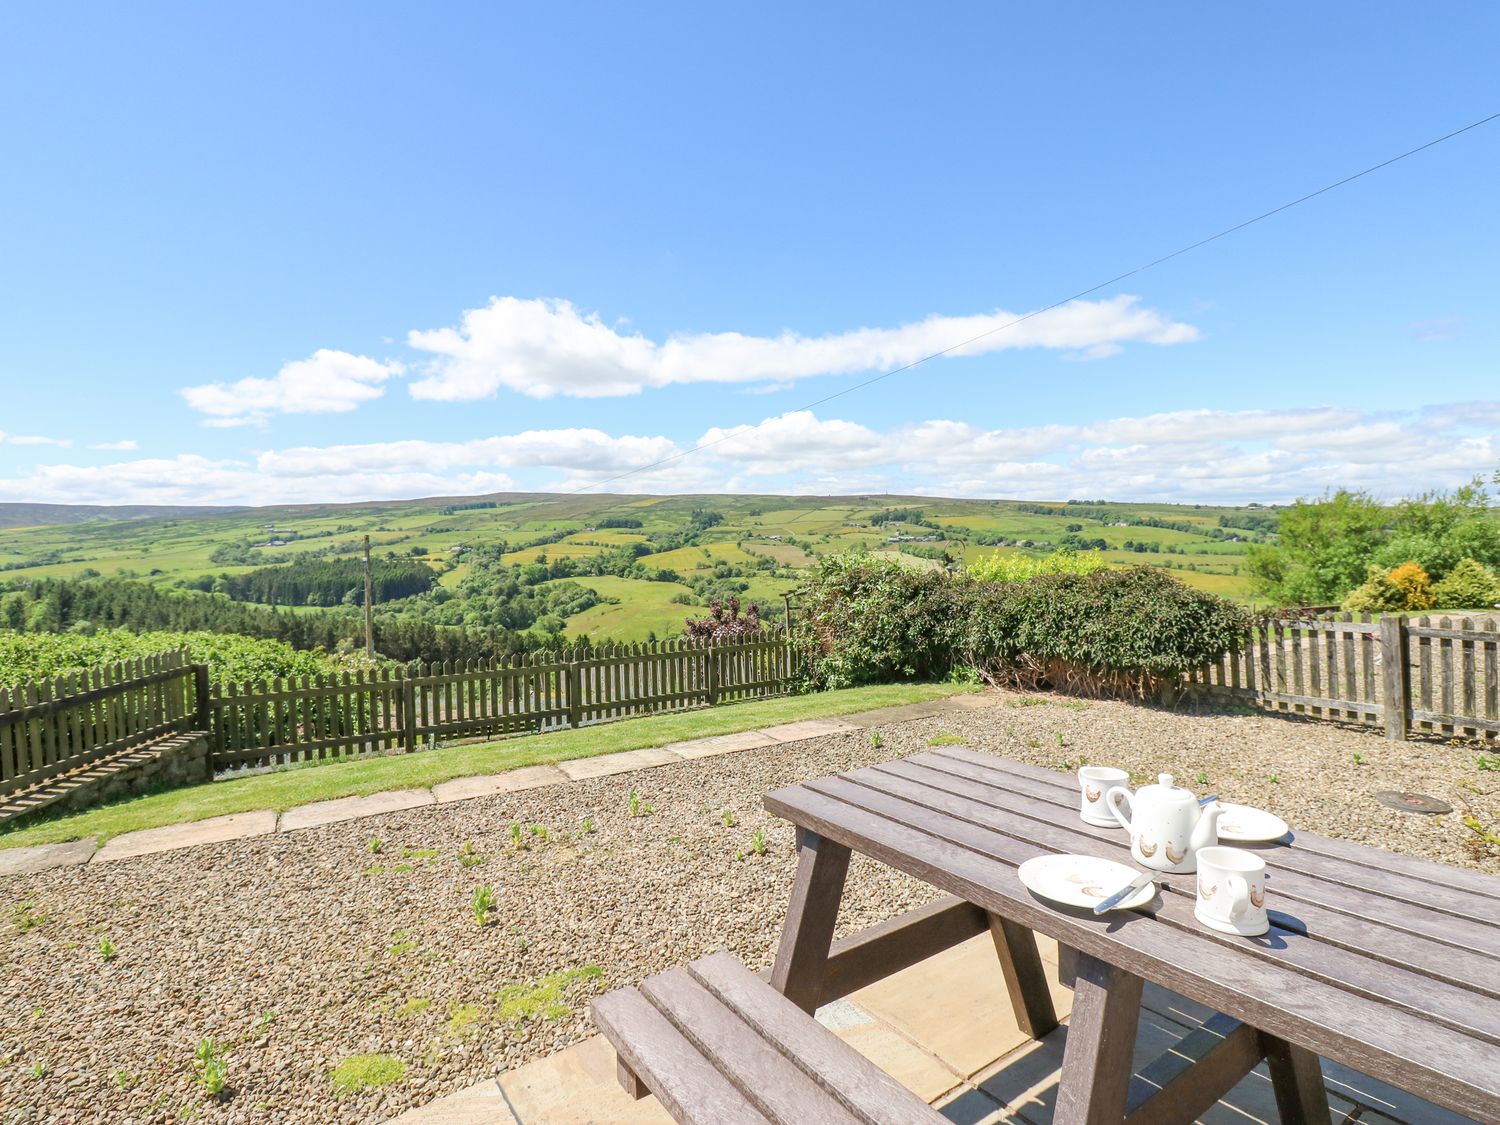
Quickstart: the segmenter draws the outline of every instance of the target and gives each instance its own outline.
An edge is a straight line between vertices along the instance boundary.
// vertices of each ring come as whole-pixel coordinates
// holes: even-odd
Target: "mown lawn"
[[[166,791],[54,819],[41,820],[0,834],[0,849],[97,837],[100,843],[120,833],[266,808],[283,810],[311,802],[406,788],[425,788],[453,778],[496,773],[525,766],[648,747],[794,721],[912,703],[974,690],[964,686],[923,683],[882,685],[743,703],[629,720],[484,744],[454,746],[407,755],[328,763]]]

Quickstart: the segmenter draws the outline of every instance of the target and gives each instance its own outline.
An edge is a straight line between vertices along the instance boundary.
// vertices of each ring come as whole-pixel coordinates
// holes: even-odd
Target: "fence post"
[[[719,690],[718,654],[714,645],[711,641],[706,648],[707,672],[706,680],[707,692],[707,702],[711,706],[716,704]]]
[[[401,690],[398,697],[399,709],[398,723],[402,731],[403,745],[403,753],[413,753],[416,749],[417,733],[415,695],[415,683],[404,671],[400,683]]]
[[[1382,704],[1387,739],[1391,741],[1404,741],[1407,737],[1410,706],[1410,689],[1407,647],[1409,643],[1405,616],[1387,615],[1380,618],[1378,638],[1382,670]]]
[[[207,732],[210,728],[210,692],[209,669],[206,664],[197,664],[193,666],[195,691],[194,729]]]
[[[576,729],[582,725],[582,683],[581,670],[575,653],[569,654],[575,658],[567,661],[567,681],[568,723],[570,728]]]

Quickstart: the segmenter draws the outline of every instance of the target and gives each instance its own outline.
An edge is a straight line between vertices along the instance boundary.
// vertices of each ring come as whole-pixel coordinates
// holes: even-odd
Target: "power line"
[[[1468,132],[1500,119],[1500,113],[1494,113],[1305,194],[1035,310],[942,349],[834,392],[795,409],[810,410],[878,383],[1104,289],[1256,224]],[[573,495],[635,476],[760,429],[776,419],[765,419],[760,422],[611,477],[583,485],[560,495]]]

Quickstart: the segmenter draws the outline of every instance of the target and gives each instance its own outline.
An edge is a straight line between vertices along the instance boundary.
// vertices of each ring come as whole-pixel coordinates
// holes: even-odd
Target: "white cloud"
[[[458,441],[405,441],[267,450],[245,460],[191,456],[126,460],[103,466],[41,465],[0,483],[0,499],[86,503],[190,503],[257,504],[457,495],[508,490],[565,491],[596,487],[615,493],[784,492],[802,494],[894,493],[1052,500],[1096,497],[1189,502],[1284,501],[1338,487],[1364,488],[1388,499],[1456,485],[1500,467],[1500,402],[1475,402],[1379,413],[1333,407],[1309,410],[1193,411],[1118,418],[1083,424],[984,429],[970,422],[934,419],[884,430],[803,410],[777,415],[756,426],[709,429],[695,443],[658,435],[612,435],[596,429],[539,430]],[[689,457],[678,454],[711,442]]]
[[[488,397],[505,388],[537,398],[618,396],[673,384],[753,382],[785,386],[796,379],[897,367],[947,349],[950,355],[978,355],[1014,347],[1057,349],[1096,359],[1129,342],[1175,344],[1198,339],[1198,329],[1138,305],[1138,297],[1123,296],[1097,301],[1076,301],[1015,324],[1019,314],[1002,310],[971,316],[934,316],[896,328],[862,328],[817,338],[787,332],[771,337],[729,332],[673,335],[660,344],[638,333],[624,333],[564,300],[495,297],[485,307],[465,312],[458,326],[408,333],[409,346],[433,356],[424,376],[409,385],[414,398],[445,401],[470,401]]]
[[[404,371],[402,365],[329,349],[320,349],[307,359],[287,363],[271,378],[248,377],[231,383],[220,382],[185,388],[180,392],[192,409],[208,416],[205,426],[226,427],[261,422],[273,414],[339,413],[351,411],[384,393],[383,383]]]
[[[63,448],[71,448],[74,444],[72,440],[38,435],[20,435],[10,434],[0,431],[0,443],[7,443],[19,446],[53,446]]]
[[[93,443],[87,447],[93,450],[106,451],[133,451],[138,449],[138,442],[132,439],[125,439],[116,441]]]

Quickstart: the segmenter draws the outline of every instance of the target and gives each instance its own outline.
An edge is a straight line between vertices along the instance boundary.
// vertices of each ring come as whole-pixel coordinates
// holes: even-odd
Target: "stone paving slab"
[[[427,805],[435,803],[435,798],[429,789],[408,789],[391,791],[362,796],[345,797],[301,806],[288,810],[281,815],[279,828],[283,832],[299,830]]]
[[[671,1125],[672,1118],[653,1096],[636,1102],[618,1085],[614,1050],[601,1035],[500,1075],[499,1084],[518,1125]]]
[[[90,837],[79,841],[0,850],[0,876],[32,874],[88,862],[93,855],[97,846],[96,838]]]
[[[903,971],[852,993],[848,999],[953,1070],[957,1080],[972,1076],[1031,1040],[1017,1028],[991,936],[982,934],[922,962],[919,971]],[[1054,1005],[1060,1019],[1071,1011],[1072,992],[1056,983],[1054,969],[1049,974]]]
[[[113,838],[94,854],[92,862],[102,863],[199,845],[222,842],[269,834],[276,830],[275,810],[257,810],[210,818],[185,824],[173,825],[121,834]]]
[[[673,743],[662,748],[676,753],[689,760],[758,748],[777,744],[777,740],[762,732],[753,730],[703,738],[686,742]]]
[[[598,756],[563,761],[558,763],[558,768],[573,780],[584,780],[684,761],[680,754],[665,747],[640,749]]]
[[[445,1096],[426,1105],[409,1110],[391,1120],[390,1125],[512,1125],[516,1122],[496,1079],[488,1079],[470,1087]]]
[[[797,741],[852,731],[859,728],[839,718],[830,719],[812,719],[799,721],[763,728],[758,732],[778,742]]]
[[[565,783],[571,779],[553,765],[539,765],[520,768],[499,774],[456,778],[433,786],[432,793],[438,803],[447,803]]]

